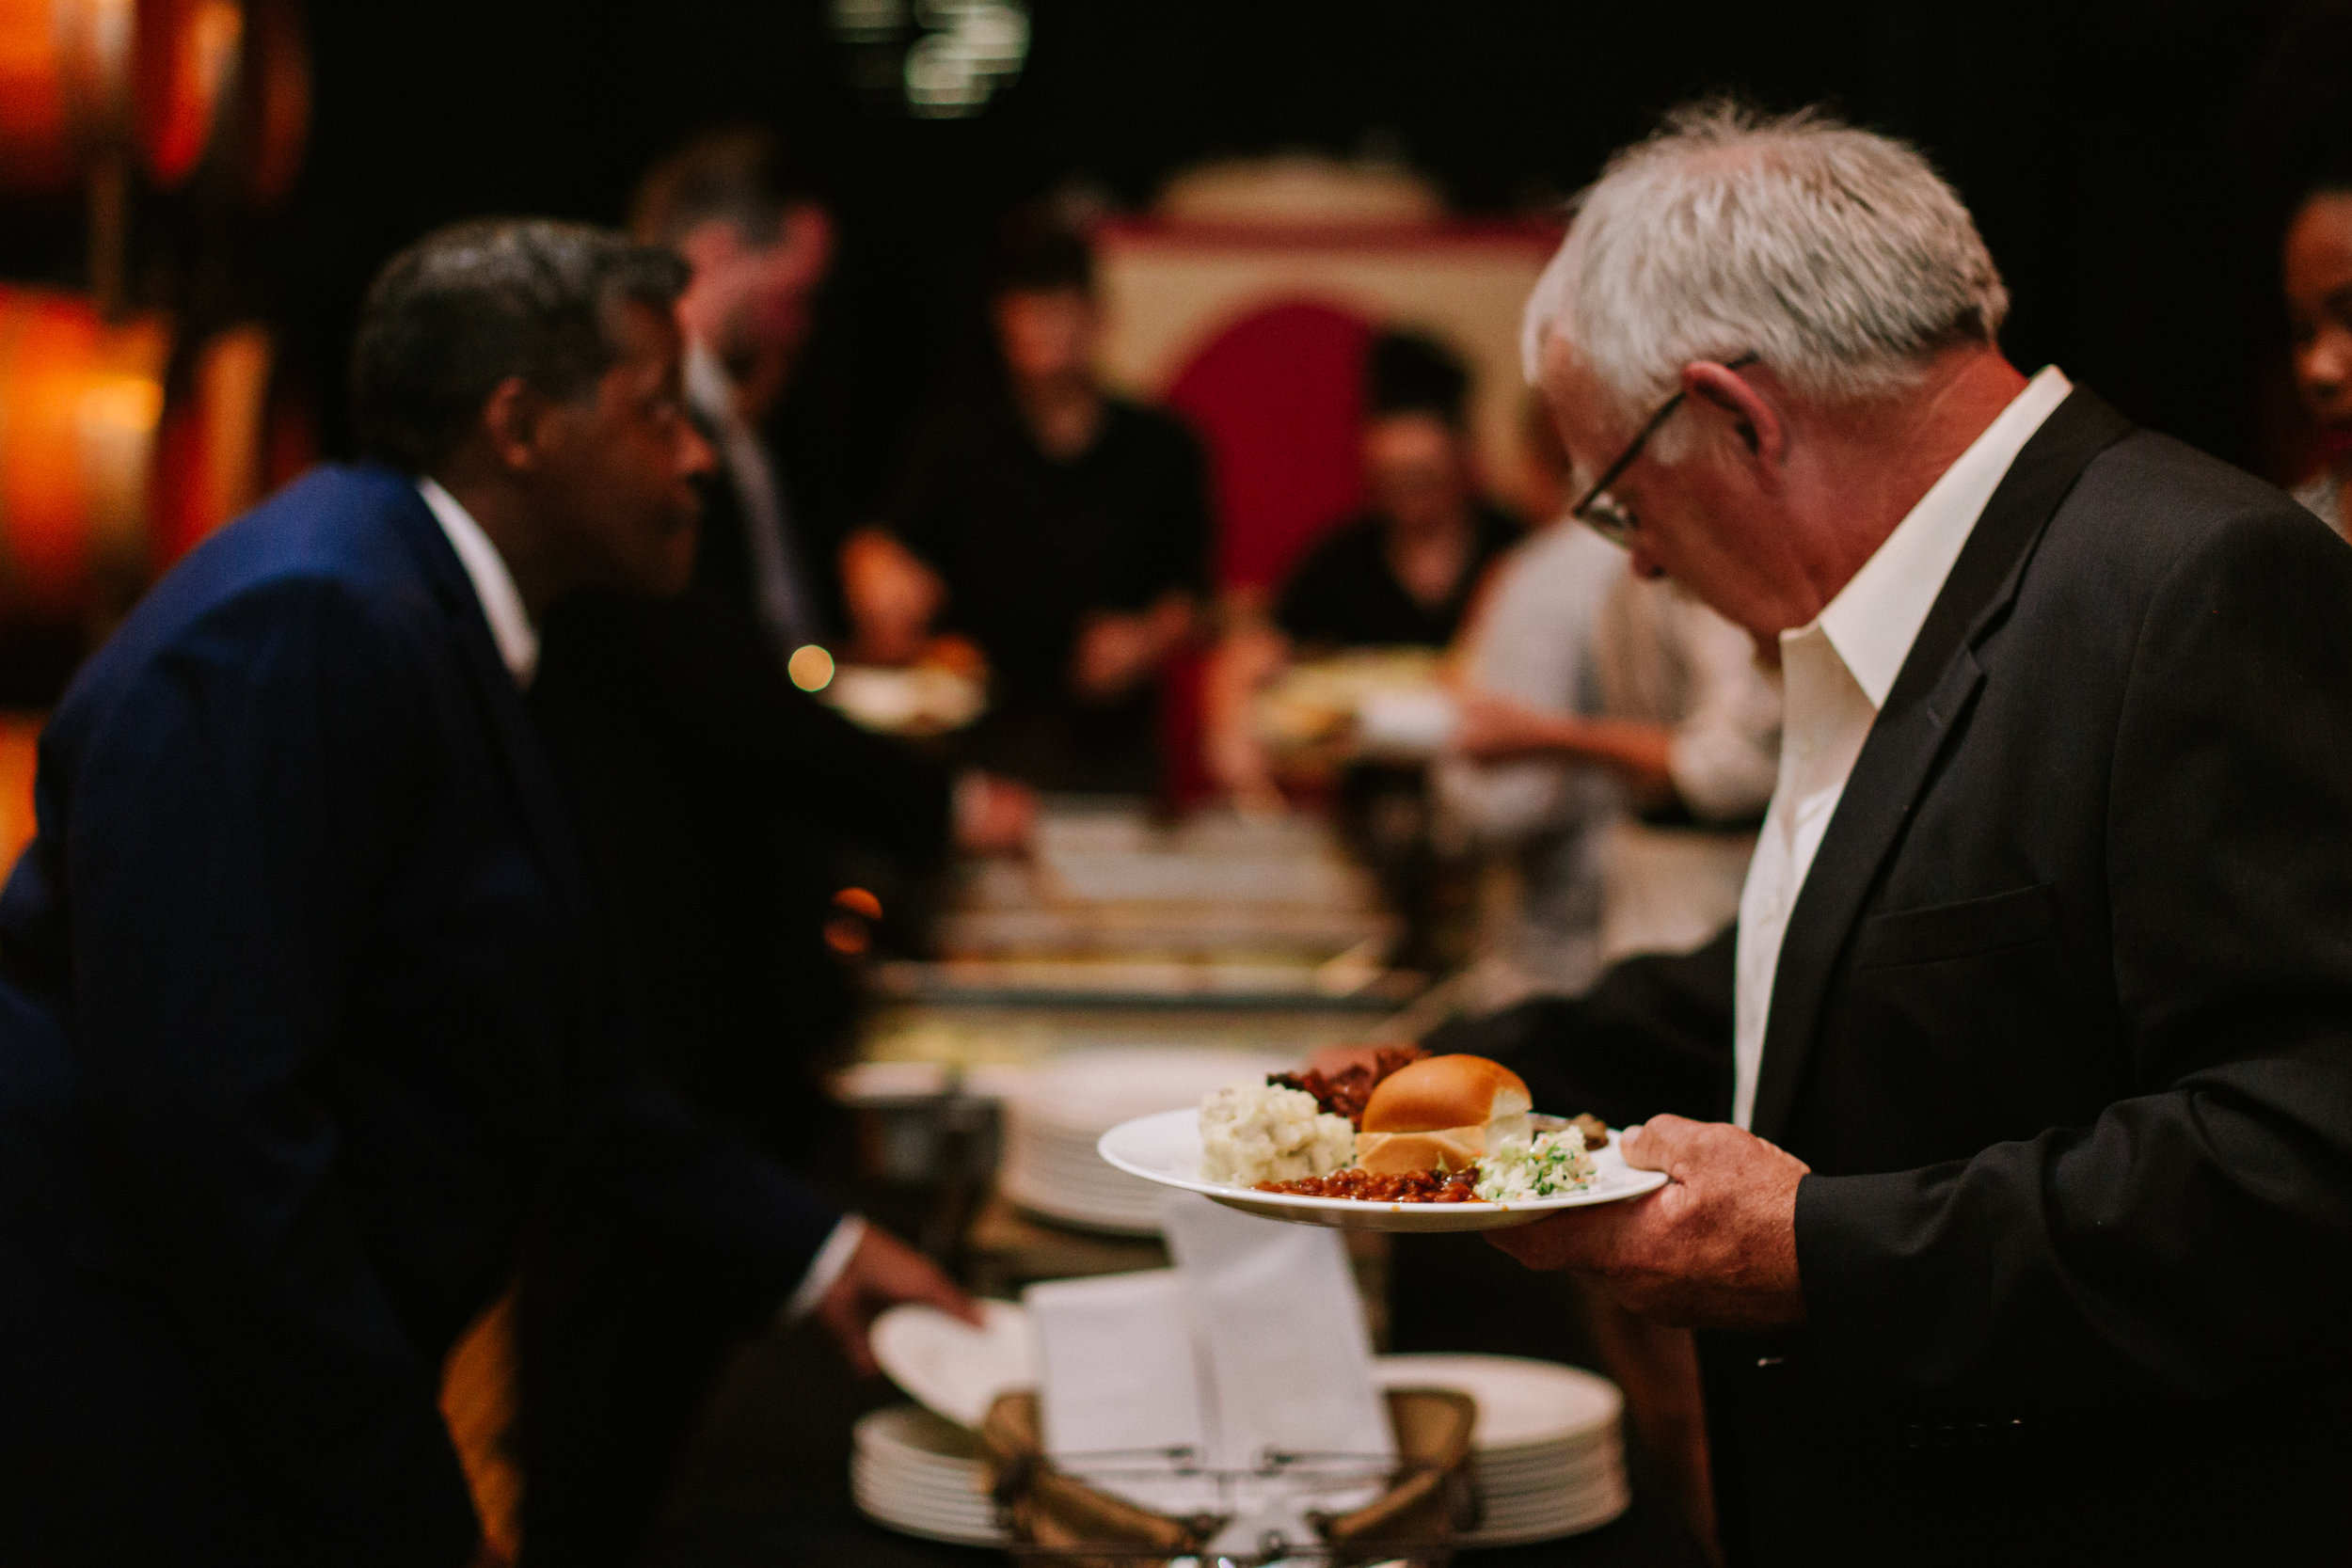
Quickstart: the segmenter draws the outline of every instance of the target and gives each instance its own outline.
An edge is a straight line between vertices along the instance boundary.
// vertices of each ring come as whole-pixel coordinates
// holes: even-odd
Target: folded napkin
[[[1040,1380],[1040,1418],[1046,1453],[1057,1466],[1103,1490],[1173,1516],[1211,1512],[1227,1517],[1208,1546],[1213,1551],[1255,1553],[1271,1535],[1302,1544],[1317,1539],[1307,1513],[1341,1514],[1367,1505],[1384,1490],[1397,1450],[1387,1405],[1374,1382],[1370,1333],[1338,1233],[1257,1219],[1189,1195],[1170,1195],[1161,1219],[1177,1269],[1040,1284],[1025,1292]],[[1195,1467],[1226,1475],[1182,1475],[1180,1465],[1153,1455],[1188,1449]]]
[[[1170,1195],[1162,1209],[1163,1227],[1185,1292],[1207,1378],[1213,1454],[1223,1468],[1263,1472],[1228,1490],[1235,1516],[1210,1544],[1218,1551],[1247,1550],[1274,1533],[1296,1544],[1314,1540],[1306,1513],[1343,1513],[1368,1504],[1382,1492],[1397,1453],[1387,1405],[1374,1381],[1371,1338],[1339,1233],[1253,1217],[1191,1195]]]
[[[1046,1452],[1064,1470],[1095,1479],[1104,1489],[1169,1513],[1189,1513],[1216,1506],[1216,1486],[1204,1478],[1175,1476],[1175,1464],[1153,1458],[1150,1450],[1187,1449],[1196,1465],[1210,1464],[1211,1428],[1202,1376],[1182,1283],[1174,1272],[1163,1270],[1033,1285],[1024,1293],[1040,1377],[1040,1414]]]
[[[1358,1455],[1385,1465],[1396,1451],[1385,1406],[1375,1381],[1369,1330],[1339,1232],[1253,1217],[1192,1195],[1172,1195],[1161,1210],[1164,1227],[1206,1364],[1216,1464],[1236,1467],[1257,1466],[1267,1453]]]

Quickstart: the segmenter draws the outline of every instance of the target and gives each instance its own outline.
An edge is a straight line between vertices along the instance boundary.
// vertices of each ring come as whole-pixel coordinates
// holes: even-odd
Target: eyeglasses
[[[1584,523],[1609,542],[1628,548],[1638,525],[1635,516],[1608,495],[1609,487],[1631,466],[1651,437],[1685,400],[1689,392],[1680,389],[1657,409],[1628,446],[1569,512],[1571,516]],[[1724,369],[1735,371],[1758,363],[1761,356],[1750,352],[1724,363]]]

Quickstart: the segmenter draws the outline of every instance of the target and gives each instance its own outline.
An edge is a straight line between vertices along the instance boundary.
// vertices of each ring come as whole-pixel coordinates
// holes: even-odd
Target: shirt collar
[[[2053,365],[2041,371],[1934,483],[1809,627],[1781,634],[1786,641],[1819,626],[1875,709],[1883,706],[1928,614],[1979,517],[2023,447],[2072,391],[2071,382]]]
[[[718,356],[699,336],[689,333],[686,340],[682,378],[687,402],[706,420],[721,428],[732,429],[740,422],[734,386]]]
[[[541,641],[510,572],[498,549],[466,508],[433,478],[422,477],[417,486],[467,572],[503,663],[519,688],[528,689],[534,678]]]

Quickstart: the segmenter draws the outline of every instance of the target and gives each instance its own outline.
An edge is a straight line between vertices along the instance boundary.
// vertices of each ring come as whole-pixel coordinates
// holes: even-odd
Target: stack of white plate
[[[1236,1052],[1179,1048],[1120,1048],[1075,1052],[1048,1061],[1007,1084],[999,1189],[1014,1203],[1047,1218],[1076,1226],[1130,1234],[1156,1234],[1162,1189],[1107,1164],[1096,1151],[1096,1143],[1108,1129],[1139,1115],[1197,1103],[1213,1089],[1232,1083],[1253,1080],[1291,1065],[1277,1057]]]
[[[1376,1378],[1384,1387],[1428,1386],[1461,1390],[1478,1402],[1472,1470],[1482,1507],[1478,1528],[1461,1543],[1473,1548],[1522,1544],[1592,1529],[1619,1516],[1631,1501],[1623,1451],[1621,1394],[1608,1380],[1561,1365],[1519,1358],[1459,1354],[1382,1356],[1375,1361]]]
[[[878,1410],[860,1419],[854,1427],[850,1481],[858,1509],[878,1522],[906,1533],[956,1544],[989,1546],[1005,1544],[1006,1537],[996,1525],[979,1445],[972,1433],[913,1403]]]

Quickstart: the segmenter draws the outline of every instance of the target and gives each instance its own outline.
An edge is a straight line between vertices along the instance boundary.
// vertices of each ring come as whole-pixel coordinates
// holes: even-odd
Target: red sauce
[[[1460,1203],[1478,1201],[1474,1189],[1480,1176],[1474,1164],[1462,1171],[1448,1173],[1425,1170],[1400,1174],[1375,1174],[1354,1166],[1327,1176],[1257,1183],[1256,1190],[1268,1193],[1385,1202]]]

